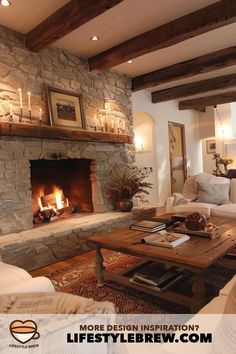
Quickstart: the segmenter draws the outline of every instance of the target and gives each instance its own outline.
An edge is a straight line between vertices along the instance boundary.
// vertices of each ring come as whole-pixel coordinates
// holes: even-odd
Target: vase
[[[117,201],[116,206],[118,210],[123,212],[127,212],[131,211],[131,210],[133,207],[133,203],[131,199],[121,199]]]

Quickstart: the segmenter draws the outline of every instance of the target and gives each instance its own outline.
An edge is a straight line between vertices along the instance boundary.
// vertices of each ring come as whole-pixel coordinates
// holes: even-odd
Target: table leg
[[[96,269],[97,285],[98,287],[102,287],[104,286],[103,279],[103,271],[105,268],[103,264],[103,257],[101,251],[101,250],[98,246],[96,249]]]
[[[191,311],[194,313],[198,312],[205,304],[205,285],[202,273],[195,273],[193,276],[192,290],[193,296],[193,303],[191,306]]]

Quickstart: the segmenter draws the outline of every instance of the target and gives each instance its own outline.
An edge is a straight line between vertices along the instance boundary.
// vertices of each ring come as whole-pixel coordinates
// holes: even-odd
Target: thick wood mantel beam
[[[207,54],[187,61],[172,65],[168,67],[155,71],[142,75],[136,77],[132,79],[132,90],[136,91],[152,87],[169,82],[189,77],[195,75],[209,72],[230,66],[235,65],[236,63],[236,46],[235,46]]]
[[[29,50],[37,52],[76,29],[77,28],[113,7],[125,0],[101,0],[97,1],[91,0],[71,0],[65,5],[54,13],[41,23],[29,32],[26,36],[26,45]]]
[[[236,74],[232,74],[219,77],[204,80],[178,86],[163,90],[152,92],[152,103],[164,102],[165,101],[191,96],[196,94],[201,93],[207,92],[230,87],[236,86]]]
[[[234,92],[227,92],[215,95],[203,97],[198,98],[179,102],[179,110],[196,109],[198,109],[202,107],[212,106],[220,104],[228,103],[236,101],[236,91],[232,91]]]
[[[153,51],[173,45],[193,37],[218,28],[234,22],[236,21],[236,0],[222,0],[218,2],[184,16],[139,35],[101,53],[94,56],[89,59],[89,64],[90,70],[105,70],[125,62],[130,59],[149,53]]]

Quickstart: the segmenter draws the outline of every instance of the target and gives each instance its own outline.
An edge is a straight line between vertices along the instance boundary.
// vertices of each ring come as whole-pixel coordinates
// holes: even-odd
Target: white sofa
[[[227,312],[230,311],[230,313],[236,314],[236,275],[234,275],[234,277],[219,291],[219,295],[211,300],[211,301],[200,310],[198,314],[222,314],[226,312],[226,306],[229,299],[229,295],[231,296],[231,300],[230,309],[227,309]],[[232,303],[234,303],[234,307],[232,307]],[[234,300],[232,302],[232,298],[233,296]]]
[[[193,212],[197,211],[206,215],[207,216],[216,216],[223,217],[236,218],[236,179],[229,179],[222,177],[218,177],[208,174],[202,173],[197,175],[189,177],[185,182],[183,189],[182,194],[175,194],[175,197],[169,197],[167,200],[168,208],[168,212],[180,213],[183,212]],[[219,205],[211,203],[207,203],[197,202],[198,194],[197,183],[198,181],[210,184],[229,184],[229,202]],[[181,196],[183,197],[182,200],[183,203],[181,203]]]
[[[53,285],[51,281],[47,278],[42,276],[33,278],[28,272],[23,269],[6,263],[0,262],[0,294],[20,293],[37,292],[54,292],[55,290]]]

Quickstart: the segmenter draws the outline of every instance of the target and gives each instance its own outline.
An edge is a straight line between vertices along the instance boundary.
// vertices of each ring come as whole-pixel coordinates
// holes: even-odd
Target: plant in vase
[[[227,175],[228,171],[228,165],[233,163],[234,162],[232,158],[227,156],[223,157],[222,156],[219,160],[219,164],[223,165],[224,167],[224,174]]]
[[[145,180],[150,174],[153,171],[151,167],[147,167],[139,168],[136,166],[126,167],[119,165],[114,165],[108,178],[106,183],[105,190],[106,196],[113,201],[117,209],[127,212],[131,210],[133,206],[132,198],[134,197],[139,199],[143,203],[148,201],[143,196],[149,194],[148,189],[152,189],[152,183],[146,182]]]

